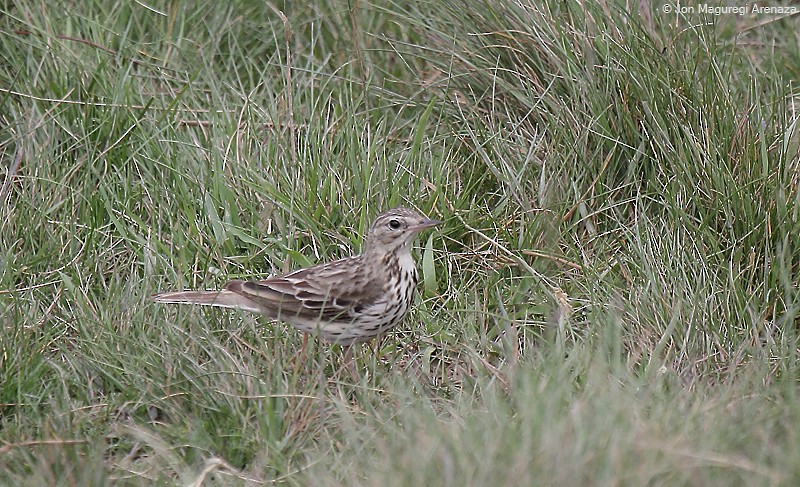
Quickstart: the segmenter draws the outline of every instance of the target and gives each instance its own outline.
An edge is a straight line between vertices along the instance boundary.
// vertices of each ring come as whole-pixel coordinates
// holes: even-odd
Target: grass
[[[795,16],[669,14],[659,5],[612,2],[320,2],[311,5],[197,2],[157,6],[120,2],[5,2],[0,20],[0,323],[0,482],[4,485],[237,485],[272,483],[330,485],[795,485],[800,477],[798,322],[799,225],[797,99],[800,47]],[[256,278],[357,252],[373,216],[401,203],[447,221],[442,229],[419,239],[420,299],[400,329],[355,353],[359,378],[342,373],[342,349],[309,340],[306,356],[297,355],[304,339],[290,328],[246,313],[154,305],[148,296],[163,288],[214,288],[233,278]]]

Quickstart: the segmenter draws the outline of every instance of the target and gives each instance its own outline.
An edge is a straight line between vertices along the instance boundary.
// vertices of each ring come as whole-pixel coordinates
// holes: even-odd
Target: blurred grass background
[[[65,1],[21,2],[3,2],[0,31],[0,483],[6,485],[243,485],[273,483],[300,485],[795,485],[800,478],[798,378],[798,267],[800,259],[797,104],[800,69],[800,14],[667,14],[660,2],[468,1],[163,2]],[[412,206],[447,224],[419,240],[418,262],[425,276],[418,305],[396,332],[355,352],[360,378],[341,373],[342,350],[311,340],[306,357],[297,356],[303,337],[292,329],[246,313],[154,305],[148,297],[159,289],[214,288],[233,278],[256,278],[356,253],[374,215],[397,204]]]

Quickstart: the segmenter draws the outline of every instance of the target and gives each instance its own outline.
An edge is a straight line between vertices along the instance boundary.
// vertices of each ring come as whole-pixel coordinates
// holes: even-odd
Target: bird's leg
[[[344,346],[343,366],[349,373],[354,381],[357,381],[359,377],[355,366],[355,362],[353,358],[353,350],[354,344]]]
[[[381,342],[382,340],[378,338],[371,340],[370,345],[372,346],[373,350],[373,354],[375,361],[376,366],[380,362],[381,356]]]
[[[353,361],[352,355],[353,353],[353,345],[351,344],[349,345],[344,345],[343,347],[344,351],[343,364],[346,365]]]
[[[293,376],[296,376],[299,370],[300,364],[306,362],[306,350],[309,338],[309,333],[303,333],[303,339],[300,351],[294,355],[293,360],[295,362],[293,372]]]
[[[307,333],[303,333],[303,341],[301,347],[300,354],[301,356],[305,354],[305,353],[309,338],[309,334]]]

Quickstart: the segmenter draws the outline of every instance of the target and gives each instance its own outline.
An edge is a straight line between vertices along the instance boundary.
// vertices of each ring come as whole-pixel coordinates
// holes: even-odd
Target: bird
[[[152,300],[159,303],[204,305],[240,309],[265,315],[269,318],[289,324],[303,332],[318,336],[322,340],[347,347],[376,338],[401,323],[411,306],[418,281],[418,274],[411,250],[415,238],[421,231],[441,225],[441,221],[427,218],[415,210],[399,206],[377,216],[367,233],[363,253],[261,280],[232,280],[220,290],[190,291],[171,291],[154,294]]]

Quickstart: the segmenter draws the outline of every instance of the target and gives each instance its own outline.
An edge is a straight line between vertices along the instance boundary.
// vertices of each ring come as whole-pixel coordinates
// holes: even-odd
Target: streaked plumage
[[[299,270],[280,276],[258,281],[231,281],[220,291],[177,291],[160,293],[153,296],[155,302],[195,304],[244,309],[288,323],[302,331],[318,335],[325,340],[343,345],[367,341],[387,331],[402,321],[412,303],[414,290],[418,281],[417,270],[410,251],[414,237],[421,231],[441,224],[436,220],[431,220],[408,208],[395,208],[378,216],[368,232],[363,254]]]

